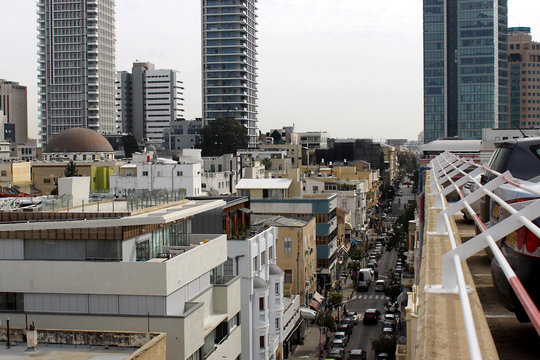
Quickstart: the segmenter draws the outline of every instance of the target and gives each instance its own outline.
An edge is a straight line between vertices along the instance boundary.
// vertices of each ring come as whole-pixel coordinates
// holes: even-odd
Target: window
[[[281,319],[277,318],[275,320],[275,330],[278,331],[280,330],[280,320]]]
[[[290,237],[286,237],[285,239],[284,237],[284,251],[287,252],[291,252],[292,250],[292,239]]]
[[[2,170],[0,175],[4,177],[7,176],[7,171],[6,170]]]
[[[262,298],[259,298],[259,309],[260,311],[264,311],[264,297],[260,297]]]
[[[278,296],[280,295],[280,285],[279,283],[275,283],[275,295]]]
[[[253,259],[253,270],[256,271],[258,270],[258,258],[256,255]]]
[[[285,284],[291,284],[292,282],[292,270],[285,270],[284,279]]]
[[[43,183],[48,184],[52,183],[51,182],[51,179],[49,178],[44,178],[43,181]]]
[[[261,266],[265,265],[266,263],[266,251],[263,251],[261,255]]]
[[[270,246],[268,252],[269,250],[269,259],[270,261],[273,257],[273,246]]]
[[[148,171],[142,171],[142,176],[148,176]]]
[[[260,336],[260,348],[264,348],[265,346],[265,338],[264,336]]]
[[[177,171],[177,176],[183,176],[183,172],[181,171]]]
[[[0,292],[0,310],[7,310],[14,311],[23,310],[24,295],[23,293],[5,292]]]

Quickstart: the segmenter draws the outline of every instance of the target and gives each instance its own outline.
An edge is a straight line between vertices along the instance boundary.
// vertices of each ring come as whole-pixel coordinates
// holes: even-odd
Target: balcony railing
[[[519,279],[499,248],[496,242],[524,226],[539,238],[540,230],[532,221],[540,215],[540,199],[533,201],[518,211],[494,193],[495,189],[504,184],[516,187],[540,197],[540,192],[528,186],[518,179],[513,178],[510,172],[500,173],[491,169],[485,165],[479,165],[470,160],[466,160],[450,153],[443,153],[430,161],[432,178],[431,195],[435,195],[435,207],[442,210],[437,217],[437,230],[432,235],[448,235],[452,250],[442,256],[442,284],[429,286],[425,289],[430,292],[459,294],[468,343],[470,359],[482,359],[480,348],[474,322],[461,262],[487,247],[489,247],[530,319],[538,334],[540,334],[540,313]],[[450,222],[450,216],[458,214],[465,209],[474,220],[478,227],[482,232],[465,243],[457,246]],[[487,196],[511,215],[488,229],[470,205],[484,196]],[[473,182],[478,189],[465,196],[460,188],[468,182]],[[478,176],[485,172],[490,173],[496,177],[484,185],[478,181]],[[446,200],[446,196],[455,191],[461,199],[448,207]],[[454,181],[455,176],[462,176],[459,180]],[[471,172],[466,172],[471,168],[475,169]]]

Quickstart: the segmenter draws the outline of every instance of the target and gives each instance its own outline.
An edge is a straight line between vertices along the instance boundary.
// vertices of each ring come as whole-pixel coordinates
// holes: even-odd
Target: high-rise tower
[[[38,77],[40,133],[42,144],[46,144],[53,136],[68,128],[77,127],[89,128],[105,134],[115,133],[115,23],[114,0],[38,0]]]
[[[481,128],[493,128],[507,123],[507,88],[508,84],[507,55],[507,0],[423,0],[424,26],[424,139],[426,143],[441,137],[481,138]]]
[[[529,27],[516,27],[508,29],[508,37],[509,85],[508,89],[509,99],[509,112],[508,126],[512,128],[540,128],[540,43],[532,40]]]
[[[257,0],[202,0],[202,85],[203,123],[207,123],[221,117],[231,116],[248,128],[249,147],[255,147],[258,141],[257,122],[257,59],[257,39],[256,20]]]

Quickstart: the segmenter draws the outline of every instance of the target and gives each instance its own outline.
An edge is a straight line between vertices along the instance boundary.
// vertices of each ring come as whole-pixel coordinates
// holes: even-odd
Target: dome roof
[[[254,289],[265,289],[267,288],[267,284],[265,280],[258,276],[254,276],[253,281],[253,285]]]
[[[269,271],[270,275],[279,275],[283,274],[283,272],[279,266],[274,264],[270,264],[269,267]]]
[[[44,153],[63,153],[86,152],[96,153],[97,152],[114,152],[113,148],[106,138],[97,132],[93,130],[85,128],[71,128],[61,132],[52,138],[44,150]]]

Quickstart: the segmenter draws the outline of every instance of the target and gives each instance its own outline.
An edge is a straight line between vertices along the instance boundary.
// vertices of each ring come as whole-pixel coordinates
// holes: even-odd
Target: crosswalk
[[[350,299],[350,301],[355,300],[385,300],[389,301],[390,299],[391,298],[384,295],[370,294],[357,294],[355,293]]]

